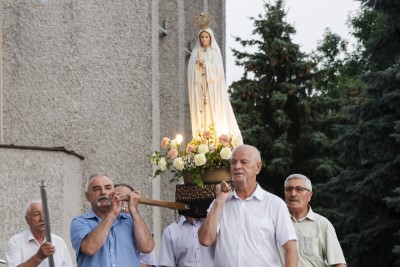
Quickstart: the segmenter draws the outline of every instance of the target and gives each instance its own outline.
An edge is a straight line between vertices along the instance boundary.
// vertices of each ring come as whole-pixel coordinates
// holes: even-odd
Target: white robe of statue
[[[206,130],[211,126],[215,129],[217,136],[224,134],[232,134],[242,144],[242,136],[233,112],[226,86],[223,63],[220,49],[215,40],[212,30],[208,28],[200,30],[197,40],[197,43],[192,52],[188,66],[188,89],[191,118],[192,132],[193,137]],[[202,48],[199,37],[202,32],[208,32],[211,38],[211,45],[207,48]],[[201,65],[197,62],[200,58],[205,64]]]

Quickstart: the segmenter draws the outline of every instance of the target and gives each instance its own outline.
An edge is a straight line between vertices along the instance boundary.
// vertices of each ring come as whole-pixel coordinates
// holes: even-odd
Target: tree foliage
[[[317,62],[301,51],[299,45],[292,42],[292,36],[295,32],[294,27],[286,22],[286,14],[283,1],[279,0],[272,4],[265,4],[265,15],[251,18],[254,22],[253,40],[246,40],[236,37],[236,41],[242,45],[245,51],[233,50],[236,60],[236,64],[244,67],[244,73],[242,78],[230,86],[231,100],[240,127],[246,143],[259,147],[266,165],[258,182],[282,197],[283,191],[283,181],[291,173],[302,173],[312,178],[314,182],[320,182],[337,174],[340,169],[331,153],[332,133],[330,124],[341,110],[340,100],[335,100],[335,94],[328,87],[320,90],[324,73],[317,71]],[[256,52],[249,52],[251,47]]]
[[[400,145],[400,45],[400,2],[391,0],[364,0],[360,12],[349,20],[350,29],[357,40],[357,47],[349,53],[347,42],[338,35],[327,30],[316,50],[310,56],[301,52],[299,45],[293,43],[291,37],[296,30],[285,21],[286,14],[283,0],[278,0],[273,4],[265,4],[265,15],[250,19],[254,20],[253,40],[235,39],[245,48],[253,48],[256,52],[233,50],[237,65],[245,67],[243,77],[230,86],[231,99],[245,142],[259,148],[266,164],[259,182],[281,196],[284,178],[291,173],[301,173],[308,176],[316,186],[317,192],[313,198],[317,210],[330,219],[334,224],[341,242],[349,266],[400,266]]]
[[[383,0],[379,1],[365,1],[361,13],[351,21],[354,31],[353,33],[362,47],[362,57],[359,62],[363,62],[364,70],[363,81],[365,86],[356,102],[347,107],[347,122],[335,126],[339,136],[335,144],[340,153],[340,161],[346,164],[344,170],[321,187],[331,201],[331,212],[336,218],[336,224],[338,235],[342,237],[342,243],[348,263],[352,266],[392,266],[399,265],[399,232],[400,224],[398,203],[400,203],[399,191],[400,175],[400,137],[399,133],[400,117],[400,69],[399,62],[400,48],[399,44],[400,38],[400,2]]]

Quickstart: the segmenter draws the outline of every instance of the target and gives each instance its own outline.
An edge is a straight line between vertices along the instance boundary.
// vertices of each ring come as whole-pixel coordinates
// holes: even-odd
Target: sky
[[[293,38],[293,42],[299,44],[302,51],[307,53],[316,48],[318,40],[321,40],[327,27],[333,32],[338,34],[349,41],[355,42],[348,33],[348,29],[346,25],[347,18],[350,13],[354,15],[360,6],[360,2],[352,0],[286,0],[285,9],[287,12],[286,21],[295,27],[297,33]],[[239,44],[235,42],[233,36],[238,36],[244,39],[252,39],[251,35],[254,28],[253,23],[248,17],[258,17],[259,14],[265,15],[264,0],[226,0],[226,80],[228,87],[234,81],[239,80],[242,76],[243,72],[242,68],[234,65],[234,58],[231,51],[232,47],[241,51],[245,50]]]

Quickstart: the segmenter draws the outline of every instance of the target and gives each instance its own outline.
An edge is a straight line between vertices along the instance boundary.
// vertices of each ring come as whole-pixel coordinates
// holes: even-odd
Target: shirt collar
[[[311,208],[311,206],[308,206],[309,210],[306,216],[306,218],[308,218],[310,220],[315,221],[315,214]]]
[[[28,243],[30,242],[34,242],[40,246],[41,244],[38,242],[37,242],[30,229],[29,227],[25,232],[25,238],[27,239],[25,239]],[[46,238],[44,238],[44,241],[43,239],[42,243],[46,242]]]
[[[258,200],[263,200],[267,193],[267,192],[262,189],[257,182],[256,188],[252,194],[252,195],[247,198],[247,200],[253,199],[254,198]],[[227,199],[229,200],[233,198],[240,199],[237,194],[235,190],[231,193],[231,194],[229,198]]]
[[[315,214],[312,209],[311,206],[308,205],[308,212],[306,216],[305,217],[298,220],[294,217],[291,215],[292,220],[296,222],[301,221],[308,219],[308,220],[315,221]]]
[[[29,241],[27,242],[34,241],[35,241],[35,239],[30,229],[28,228],[25,233],[26,239],[27,240]]]
[[[192,223],[192,222],[188,220],[185,216],[181,215],[180,215],[179,219],[175,222],[177,223],[181,226],[185,223],[193,224]],[[196,218],[195,222],[197,223],[198,221],[202,221],[205,219],[201,218]]]

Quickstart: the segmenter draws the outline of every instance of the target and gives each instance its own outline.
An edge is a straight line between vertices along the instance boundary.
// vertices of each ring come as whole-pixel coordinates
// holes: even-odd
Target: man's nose
[[[297,194],[297,192],[295,188],[292,188],[289,193],[290,193],[291,196],[296,196]]]
[[[285,194],[290,195],[288,196],[292,196],[295,195],[296,191],[294,188],[284,188]]]
[[[242,167],[242,164],[240,162],[236,162],[236,163],[230,165],[233,165],[233,169],[238,169]]]
[[[100,191],[101,195],[105,195],[107,191],[107,189],[105,188],[100,188]]]

